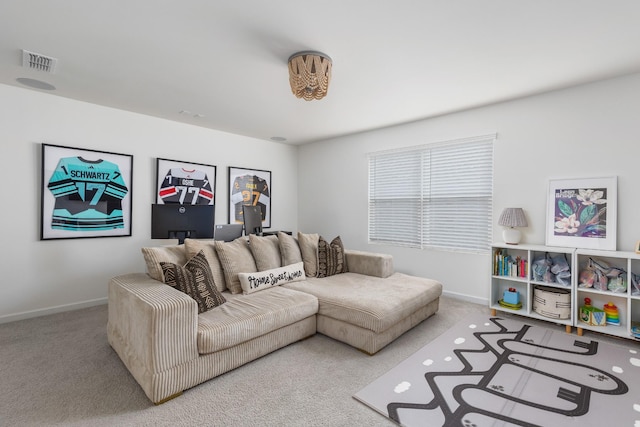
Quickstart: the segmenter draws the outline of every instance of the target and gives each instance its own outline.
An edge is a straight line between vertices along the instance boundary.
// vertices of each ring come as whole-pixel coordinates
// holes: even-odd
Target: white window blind
[[[369,238],[371,242],[422,248],[428,247],[458,250],[485,251],[490,247],[491,229],[493,174],[493,142],[496,135],[486,135],[461,140],[369,154]]]

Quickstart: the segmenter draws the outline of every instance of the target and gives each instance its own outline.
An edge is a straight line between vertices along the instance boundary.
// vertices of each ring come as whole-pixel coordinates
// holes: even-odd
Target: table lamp
[[[528,224],[522,208],[505,208],[501,214],[498,223],[501,226],[506,227],[503,232],[503,239],[505,243],[517,245],[521,239],[521,231],[514,227],[526,227]]]

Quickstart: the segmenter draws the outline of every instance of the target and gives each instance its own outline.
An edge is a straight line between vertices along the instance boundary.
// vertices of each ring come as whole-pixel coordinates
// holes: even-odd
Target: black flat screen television
[[[193,205],[171,204],[152,204],[152,222],[151,239],[178,239],[180,244],[184,243],[184,238],[213,238],[214,228],[214,205]]]
[[[262,212],[260,206],[248,206],[244,205],[243,208],[243,220],[244,224],[245,236],[247,236],[251,234],[262,235]]]

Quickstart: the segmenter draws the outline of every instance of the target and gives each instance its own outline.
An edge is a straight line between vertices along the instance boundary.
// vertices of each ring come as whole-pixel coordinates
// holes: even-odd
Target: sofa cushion
[[[249,273],[258,271],[248,243],[248,239],[242,237],[230,242],[217,241],[216,245],[216,250],[222,266],[225,278],[226,285],[232,294],[238,294],[243,292],[238,277],[238,273],[243,272]]]
[[[297,263],[303,261],[302,257],[298,243],[294,237],[288,234],[279,231],[277,235],[278,237],[283,266]]]
[[[244,295],[267,289],[274,286],[278,286],[287,283],[296,281],[305,280],[305,274],[303,262],[268,270],[261,271],[254,273],[237,273]]]
[[[279,286],[263,292],[259,292],[248,295],[227,295],[227,302],[216,309],[202,314],[198,316],[198,329],[197,336],[198,350],[200,354],[206,354],[229,348],[314,315],[318,309],[318,299],[309,294],[288,289]]]
[[[218,256],[216,249],[215,250],[216,241],[209,240],[185,239],[184,243],[186,252],[188,258],[191,258],[201,251],[203,252],[209,264],[213,277],[214,284],[219,291],[222,292],[227,289],[223,269]]]
[[[278,239],[276,235],[268,236],[259,236],[252,234],[249,237],[249,247],[254,258],[256,265],[258,271],[262,271],[277,268],[282,266]]]
[[[329,244],[321,235],[318,242],[318,266],[317,277],[326,277],[345,272],[346,268],[344,249],[340,236],[335,237]]]
[[[298,232],[298,242],[304,265],[305,272],[308,277],[317,277],[318,253],[319,234],[315,233],[309,234]]]
[[[442,285],[434,280],[397,273],[385,278],[367,276],[356,273],[349,272],[326,278],[309,278],[305,281],[286,284],[283,287],[309,293],[317,297],[319,301],[319,307],[318,314],[346,322],[378,333],[384,331],[422,307],[439,298],[442,292]]]
[[[166,262],[183,265],[188,261],[184,245],[167,245],[169,246],[151,247],[143,247],[141,250],[145,260],[147,271],[150,277],[161,282],[164,282],[164,277],[160,263],[162,262]]]
[[[179,290],[188,295],[196,301],[198,305],[198,313],[203,313],[212,309],[226,302],[226,300],[214,285],[213,278],[208,262],[203,252],[201,250],[183,266],[177,264],[166,262],[160,262],[166,284]]]

